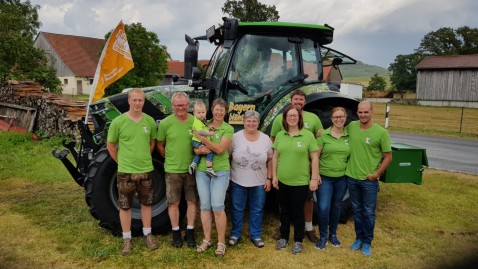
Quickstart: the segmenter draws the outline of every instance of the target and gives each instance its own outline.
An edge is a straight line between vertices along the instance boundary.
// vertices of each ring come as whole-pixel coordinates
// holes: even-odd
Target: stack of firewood
[[[47,136],[62,135],[73,135],[77,136],[78,132],[78,123],[86,113],[86,103],[83,101],[75,100],[71,98],[52,93],[45,92],[39,83],[28,81],[9,81],[0,88],[0,102],[8,103],[36,109],[37,113],[33,130]]]

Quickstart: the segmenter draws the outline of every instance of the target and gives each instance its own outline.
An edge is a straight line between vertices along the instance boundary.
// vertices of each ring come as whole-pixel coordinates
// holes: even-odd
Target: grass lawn
[[[328,245],[324,251],[317,250],[311,242],[305,242],[303,254],[293,256],[289,249],[281,251],[274,250],[275,242],[272,237],[278,226],[278,216],[267,212],[264,221],[264,238],[266,245],[263,249],[257,249],[247,240],[248,232],[244,231],[243,240],[236,248],[228,248],[224,258],[215,258],[212,249],[201,255],[189,248],[175,249],[170,245],[170,235],[157,236],[160,245],[158,250],[152,252],[146,249],[141,238],[133,238],[134,249],[132,255],[125,257],[120,256],[121,238],[111,236],[109,232],[99,227],[85,205],[83,189],[76,185],[60,162],[51,156],[51,149],[60,141],[56,139],[32,142],[28,136],[5,134],[0,133],[0,244],[0,268],[216,268],[220,267],[241,268],[407,268],[458,268],[462,262],[478,262],[478,176],[444,172],[430,169],[425,170],[422,185],[381,183],[377,213],[377,223],[372,257],[366,257],[347,248],[354,241],[353,220],[339,227],[339,236],[343,244],[339,249]],[[199,218],[197,224],[197,241],[201,240]]]

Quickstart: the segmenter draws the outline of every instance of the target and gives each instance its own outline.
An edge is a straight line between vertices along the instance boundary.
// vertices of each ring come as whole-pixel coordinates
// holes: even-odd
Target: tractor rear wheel
[[[100,226],[109,230],[115,235],[121,235],[121,227],[119,217],[118,192],[116,184],[117,166],[116,162],[111,158],[106,148],[102,148],[96,154],[88,169],[87,178],[84,185],[85,191],[85,199],[90,211],[91,215],[98,220]],[[165,174],[162,160],[158,158],[153,158],[153,162],[155,170],[153,175],[154,181],[154,194],[152,218],[152,231],[156,234],[168,232],[171,228],[167,208]],[[133,235],[137,236],[142,235],[142,225],[140,208],[140,204],[136,196],[133,201],[132,212],[132,219],[131,228]]]

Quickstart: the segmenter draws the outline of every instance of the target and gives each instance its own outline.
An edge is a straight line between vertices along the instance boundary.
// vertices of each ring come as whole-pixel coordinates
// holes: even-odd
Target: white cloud
[[[258,0],[263,4],[276,6],[282,21],[322,24],[327,23],[335,28],[335,42],[331,45],[362,61],[387,67],[398,54],[408,54],[413,52],[425,34],[443,27],[451,27],[456,28],[462,26],[478,27],[478,0],[384,0],[380,1],[372,0]],[[140,22],[148,30],[157,34],[162,44],[166,45],[174,59],[182,60],[185,46],[184,33],[193,37],[205,34],[206,29],[221,22],[222,13],[221,8],[227,0],[134,0],[72,0],[68,1],[54,0],[32,0],[32,4],[40,4],[40,20],[42,24],[41,31],[101,38],[121,20],[127,23]],[[203,41],[201,45],[200,58],[208,58],[213,49]]]

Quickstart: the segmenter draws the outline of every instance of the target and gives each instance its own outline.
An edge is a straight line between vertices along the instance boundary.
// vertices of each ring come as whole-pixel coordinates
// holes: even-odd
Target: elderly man
[[[351,153],[346,169],[346,173],[354,217],[356,240],[350,247],[353,250],[357,250],[362,249],[362,254],[366,256],[371,256],[371,243],[373,239],[375,223],[375,212],[379,187],[378,179],[384,172],[392,161],[392,156],[390,139],[387,130],[373,122],[373,105],[368,101],[362,101],[358,106],[358,111],[359,121],[351,122],[346,128],[349,134],[350,147]]]
[[[183,189],[187,203],[187,230],[184,238],[187,242],[188,247],[196,247],[196,243],[194,235],[194,226],[196,214],[198,198],[195,177],[188,172],[188,168],[194,157],[191,141],[193,133],[192,129],[194,117],[188,113],[190,102],[186,93],[182,92],[178,92],[172,95],[173,114],[161,121],[158,127],[157,141],[156,146],[159,152],[165,159],[164,167],[166,174],[166,194],[168,202],[168,212],[170,219],[173,234],[172,245],[178,248],[182,247],[183,241],[179,224],[179,204],[181,199]]]

